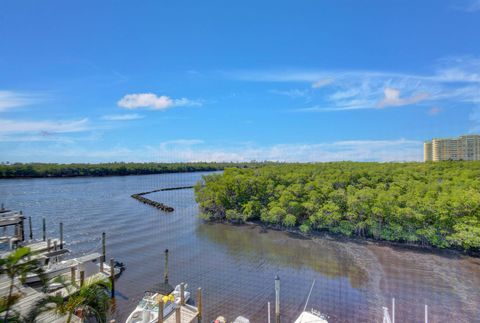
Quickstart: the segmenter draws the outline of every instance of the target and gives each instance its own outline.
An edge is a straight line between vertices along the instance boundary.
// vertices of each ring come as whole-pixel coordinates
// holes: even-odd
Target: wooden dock
[[[197,307],[190,305],[186,304],[181,306],[175,311],[171,311],[173,312],[162,321],[165,323],[175,323],[179,322],[184,323],[189,323],[196,322],[199,314]],[[177,316],[179,312],[180,314],[180,320],[177,321]]]
[[[17,312],[22,316],[26,316],[38,301],[42,299],[46,295],[30,287],[21,284],[17,278],[15,281],[15,285],[18,289],[22,295],[22,296],[17,303],[13,305],[11,313],[13,315],[13,311]],[[37,317],[36,322],[55,323],[61,323],[66,322],[68,316],[55,314],[53,311],[43,313]],[[9,291],[10,281],[7,276],[3,275],[0,278],[0,297],[6,297]],[[81,319],[74,315],[72,317],[72,322],[76,322],[81,323]],[[2,317],[1,313],[0,317]]]

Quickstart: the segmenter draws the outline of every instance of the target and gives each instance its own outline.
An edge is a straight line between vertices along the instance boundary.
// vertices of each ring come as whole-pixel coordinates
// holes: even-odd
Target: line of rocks
[[[134,194],[130,196],[136,199],[141,202],[148,205],[152,206],[165,212],[173,212],[174,210],[174,208],[159,202],[154,201],[141,196],[145,194]]]
[[[159,202],[154,201],[144,197],[143,196],[151,193],[163,191],[177,190],[184,189],[190,189],[194,187],[192,186],[182,186],[184,187],[179,187],[167,188],[159,189],[146,192],[136,193],[137,194],[132,194],[131,197],[145,204],[152,206],[165,212],[173,212],[174,208],[172,207]]]

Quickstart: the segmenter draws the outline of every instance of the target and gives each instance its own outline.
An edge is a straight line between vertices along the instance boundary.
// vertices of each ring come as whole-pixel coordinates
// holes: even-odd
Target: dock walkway
[[[180,307],[180,322],[183,323],[189,323],[196,322],[199,313],[197,307],[190,305],[186,304]],[[162,321],[165,323],[175,323],[177,322],[176,317],[176,311],[171,311],[173,312]]]
[[[12,315],[13,311],[17,312],[22,316],[26,316],[36,303],[44,297],[44,294],[30,287],[21,284],[17,278],[15,281],[15,285],[18,289],[22,295],[20,299],[12,308]],[[66,322],[68,316],[55,314],[53,310],[42,314],[37,317],[36,322],[55,323],[61,323]],[[0,278],[0,297],[6,297],[9,291],[10,281],[8,277],[3,274]],[[72,322],[76,323],[76,322],[80,323],[82,321],[76,316],[72,316]],[[4,314],[2,313],[0,317]]]

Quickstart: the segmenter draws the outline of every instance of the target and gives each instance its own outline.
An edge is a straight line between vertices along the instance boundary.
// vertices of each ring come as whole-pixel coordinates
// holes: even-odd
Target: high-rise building
[[[435,138],[430,141],[424,142],[424,161],[433,161],[456,160],[480,160],[480,135],[465,135],[457,138]]]
[[[430,141],[425,141],[424,144],[424,162],[431,161],[432,161],[432,142]]]

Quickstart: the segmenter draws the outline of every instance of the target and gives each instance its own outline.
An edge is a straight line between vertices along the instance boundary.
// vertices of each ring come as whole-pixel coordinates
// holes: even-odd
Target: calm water
[[[312,240],[286,233],[249,226],[236,226],[203,223],[197,216],[198,210],[192,190],[169,191],[152,194],[148,197],[175,207],[175,212],[166,214],[130,198],[131,194],[160,188],[191,185],[201,179],[202,173],[92,178],[0,180],[0,201],[10,208],[20,209],[33,218],[34,237],[41,238],[41,218],[46,216],[48,237],[58,237],[58,223],[63,222],[68,247],[78,254],[100,250],[101,231],[107,232],[107,255],[125,263],[128,267],[117,282],[116,310],[111,315],[122,323],[146,290],[163,278],[163,252],[166,247],[170,250],[170,280],[173,284],[186,281],[191,291],[201,286],[204,291],[205,317],[210,320],[221,314],[231,321],[239,314],[250,318],[252,322],[266,322],[267,302],[274,302],[274,277],[278,274],[281,278],[281,301],[283,322],[291,322],[303,309],[312,280],[316,280],[308,307],[317,309],[330,316],[330,322],[382,322],[382,306],[390,306],[391,298],[396,297],[396,322],[422,322],[424,305],[428,303],[430,322],[480,322],[480,259],[457,256],[453,253],[433,254],[363,243],[343,242],[322,238]]]

